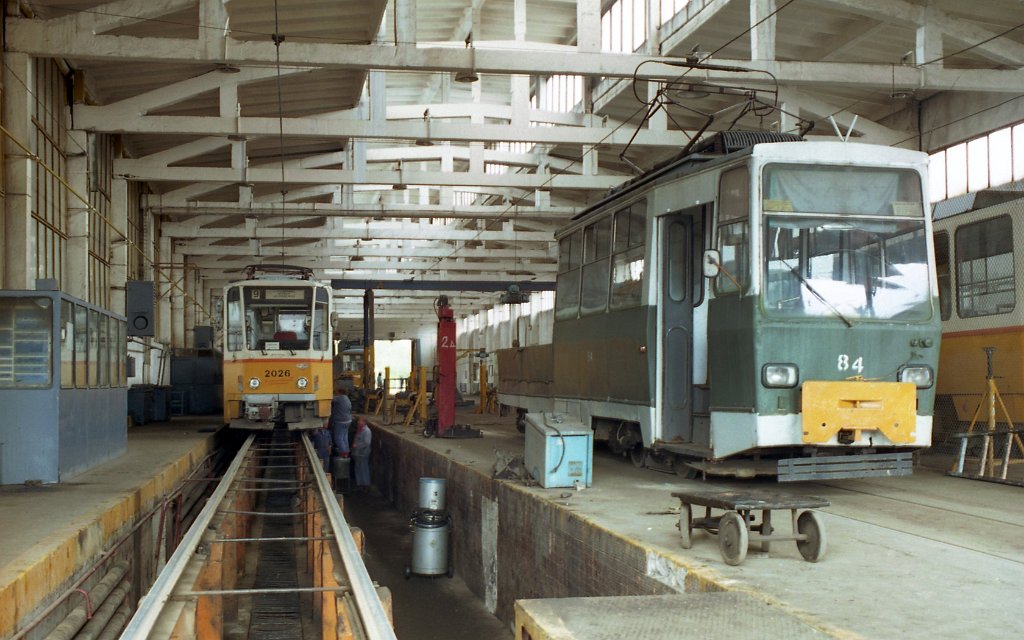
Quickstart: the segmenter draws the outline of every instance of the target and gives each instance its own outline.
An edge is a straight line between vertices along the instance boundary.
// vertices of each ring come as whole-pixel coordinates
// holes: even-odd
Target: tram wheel
[[[746,523],[741,515],[734,511],[729,511],[722,516],[719,522],[719,537],[720,551],[724,561],[731,566],[737,566],[743,562],[747,554],[749,537]]]
[[[676,475],[685,479],[697,479],[699,471],[696,469],[685,463],[685,459],[681,456],[676,456],[673,461],[673,470]]]
[[[630,449],[629,455],[634,466],[638,468],[642,468],[646,466],[648,454],[648,450],[640,444]]]
[[[814,511],[803,511],[797,519],[797,533],[807,537],[803,540],[798,540],[796,544],[803,558],[810,562],[816,562],[823,558],[827,550],[827,541],[823,524],[820,515]]]

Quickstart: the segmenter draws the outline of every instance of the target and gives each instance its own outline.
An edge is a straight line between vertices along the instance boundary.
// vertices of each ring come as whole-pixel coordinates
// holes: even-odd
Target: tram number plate
[[[854,358],[847,354],[840,354],[837,358],[837,369],[840,371],[845,371],[852,370],[858,373],[862,373],[864,369],[863,357],[859,356]]]
[[[291,371],[287,369],[266,369],[263,377],[273,378],[290,377],[291,375]]]

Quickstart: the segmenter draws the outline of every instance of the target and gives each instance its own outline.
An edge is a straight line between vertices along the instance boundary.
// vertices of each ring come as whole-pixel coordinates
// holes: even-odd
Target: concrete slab
[[[212,428],[219,425],[219,418],[183,417],[168,422],[132,427],[128,433],[127,452],[65,483],[46,485],[10,485],[0,487],[0,597],[0,637],[9,637],[20,620],[35,610],[105,549],[115,536],[177,485],[214,448]]]
[[[648,573],[676,591],[688,585],[743,593],[788,612],[811,627],[835,637],[864,638],[1007,637],[1020,623],[1016,596],[1024,590],[1024,496],[1020,488],[948,477],[935,469],[919,468],[913,477],[783,484],[765,480],[701,482],[647,469],[640,469],[600,448],[594,456],[594,486],[581,491],[522,486],[527,491],[600,529],[611,531],[645,550],[649,557]],[[783,490],[827,498],[833,506],[821,510],[829,538],[829,555],[817,564],[804,562],[794,543],[775,543],[769,556],[752,548],[745,563],[734,568],[722,562],[716,539],[703,532],[695,533],[692,549],[681,549],[677,527],[678,501],[670,493],[684,489]],[[465,440],[424,439],[416,428],[376,426],[482,473],[491,473],[497,458],[523,454],[523,437],[514,430],[513,419],[460,411],[457,420],[482,428],[484,438]],[[789,520],[780,513],[773,522],[788,533]]]
[[[823,635],[800,621],[747,594],[722,592],[684,595],[638,596],[520,600],[516,603],[516,637],[534,640],[620,640],[631,636],[648,640],[676,640],[718,638],[737,640],[762,640],[766,638],[784,638],[788,640],[821,639]]]

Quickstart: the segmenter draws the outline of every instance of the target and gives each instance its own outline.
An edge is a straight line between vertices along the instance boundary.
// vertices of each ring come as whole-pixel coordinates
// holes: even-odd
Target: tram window
[[[314,308],[314,314],[312,320],[312,348],[318,350],[324,350],[329,348],[331,335],[330,326],[330,297],[327,289],[317,287]]]
[[[89,337],[88,326],[88,310],[80,305],[75,305],[75,342],[74,346],[75,356],[75,387],[85,389],[88,385],[88,374],[90,363],[88,352]]]
[[[718,232],[718,247],[721,257],[721,267],[719,275],[715,279],[715,291],[718,295],[740,292],[746,289],[747,283],[749,246],[748,237],[748,223],[744,221],[721,226]]]
[[[609,289],[609,254],[611,242],[612,218],[607,217],[590,225],[584,229],[584,265],[582,271],[582,279],[580,299],[580,314],[585,315],[601,312],[607,309]]]
[[[951,274],[949,256],[949,236],[946,231],[934,233],[934,242],[940,310],[940,316],[943,321],[951,319],[952,310]]]
[[[577,231],[565,237],[560,241],[559,262],[559,273],[556,284],[556,301],[555,318],[560,319],[568,319],[577,317],[579,311],[581,271],[583,240],[583,231]]]
[[[611,237],[611,231],[612,219],[608,217],[587,226],[584,231],[584,264],[588,264],[602,258],[606,258],[609,254],[609,248]]]
[[[611,309],[622,309],[638,306],[642,300],[642,285],[644,270],[644,249],[641,245],[615,254],[612,261],[610,303]]]
[[[563,238],[559,244],[559,272],[566,272],[580,267],[582,263],[582,250],[583,246],[582,237],[582,231],[577,231],[572,234]]]
[[[647,200],[641,200],[634,203],[627,209],[623,209],[617,212],[614,217],[614,239],[612,250],[616,254],[631,247],[641,246],[645,241]]]
[[[67,300],[61,300],[61,307],[60,343],[61,361],[61,388],[74,388],[74,349],[75,337],[74,314],[74,304]]]
[[[609,294],[609,259],[606,257],[585,266],[582,271],[582,291],[580,301],[580,315],[594,314],[606,310]]]
[[[680,302],[685,299],[688,286],[687,273],[688,275],[687,264],[686,227],[678,222],[674,222],[668,227],[667,260],[668,274],[667,291],[672,302]]]
[[[569,319],[577,317],[580,299],[580,268],[560,274],[557,278],[556,287],[556,300],[555,315],[557,319]]]
[[[243,343],[243,319],[239,288],[233,287],[228,290],[226,312],[226,327],[225,331],[226,339],[226,347],[228,351],[238,351],[242,349]]]
[[[959,227],[955,233],[955,246],[957,278],[957,302],[959,317],[966,318],[1008,313],[1015,308],[1015,288],[1012,222],[1009,216],[1002,216]]]
[[[746,165],[724,172],[721,177],[719,187],[719,223],[723,224],[737,220],[747,220],[749,213],[749,173]]]

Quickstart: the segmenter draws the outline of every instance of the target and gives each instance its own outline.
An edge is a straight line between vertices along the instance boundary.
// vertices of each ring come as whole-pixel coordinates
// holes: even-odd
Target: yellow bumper
[[[821,444],[829,441],[841,431],[852,432],[852,441],[859,441],[864,431],[881,431],[893,444],[909,444],[915,442],[916,416],[916,386],[912,383],[852,381],[809,381],[804,383],[802,391],[803,416],[802,420],[803,442],[807,444]]]

